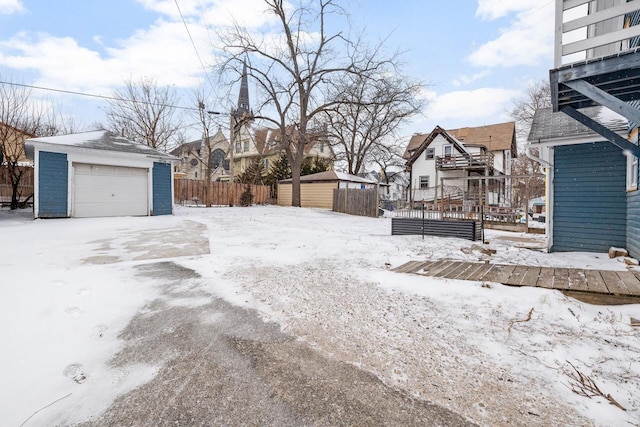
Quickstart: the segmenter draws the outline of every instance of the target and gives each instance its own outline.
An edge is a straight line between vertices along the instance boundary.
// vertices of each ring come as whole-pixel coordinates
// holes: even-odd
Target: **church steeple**
[[[240,89],[237,108],[234,114],[238,117],[242,117],[245,112],[247,116],[251,114],[249,103],[248,77],[247,72],[247,68],[246,63],[244,63]]]

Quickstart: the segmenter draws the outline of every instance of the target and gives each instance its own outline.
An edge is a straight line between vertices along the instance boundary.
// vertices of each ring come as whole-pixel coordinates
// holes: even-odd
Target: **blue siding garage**
[[[168,215],[172,214],[173,195],[172,192],[172,169],[170,164],[166,163],[161,163],[155,162],[153,166],[153,215]]]
[[[627,208],[626,179],[626,158],[620,149],[607,142],[558,146],[554,147],[553,243],[551,251],[572,251],[605,252],[612,246],[625,247],[627,230],[626,224]]]
[[[56,218],[67,217],[68,203],[68,163],[66,154],[42,151],[39,155],[38,172],[40,178],[38,181],[38,191],[40,196],[38,202],[38,209],[42,217]]]
[[[107,131],[95,131],[76,134],[28,139],[24,142],[27,156],[35,160],[34,177],[34,218],[91,217],[167,215],[173,214],[173,170],[172,163],[180,159],[142,144],[122,138]]]

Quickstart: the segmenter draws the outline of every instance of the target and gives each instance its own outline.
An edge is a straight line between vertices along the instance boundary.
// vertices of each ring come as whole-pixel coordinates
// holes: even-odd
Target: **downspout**
[[[551,182],[553,179],[553,165],[547,161],[538,156],[534,155],[531,151],[532,146],[530,142],[525,145],[525,153],[528,158],[542,165],[546,170],[545,188],[546,198],[546,211],[547,237],[547,252],[550,252],[553,242],[553,201],[554,197]],[[524,215],[528,215],[528,205],[527,210]]]

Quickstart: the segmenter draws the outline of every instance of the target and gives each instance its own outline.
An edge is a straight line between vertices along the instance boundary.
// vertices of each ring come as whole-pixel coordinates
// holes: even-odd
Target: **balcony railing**
[[[555,27],[555,68],[559,68],[566,64],[605,57],[618,54],[637,49],[636,44],[630,40],[640,36],[640,26],[636,22],[640,13],[640,1],[623,2],[625,1],[614,2],[614,6],[608,8],[600,7],[605,3],[598,4],[598,0],[556,0]]]
[[[493,169],[493,155],[489,154],[484,154],[474,155],[468,154],[470,155],[464,155],[436,157],[436,168],[440,170],[454,170],[458,169],[462,170],[475,169]]]

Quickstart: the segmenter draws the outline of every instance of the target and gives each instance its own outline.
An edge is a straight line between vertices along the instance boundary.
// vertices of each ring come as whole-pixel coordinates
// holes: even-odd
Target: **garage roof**
[[[331,170],[329,171],[323,172],[309,175],[301,176],[299,181],[308,183],[311,182],[334,182],[338,181],[349,182],[363,183],[372,184],[377,184],[377,182],[375,181],[357,176]],[[279,181],[281,183],[288,183],[293,182],[291,178]]]
[[[102,130],[100,131],[95,131],[72,134],[57,136],[34,138],[26,140],[25,143],[28,158],[33,158],[33,143],[38,144],[51,145],[65,147],[71,147],[87,149],[120,152],[158,157],[165,160],[180,160],[176,157],[162,152],[140,143],[134,142],[124,138],[120,137],[109,131]]]

